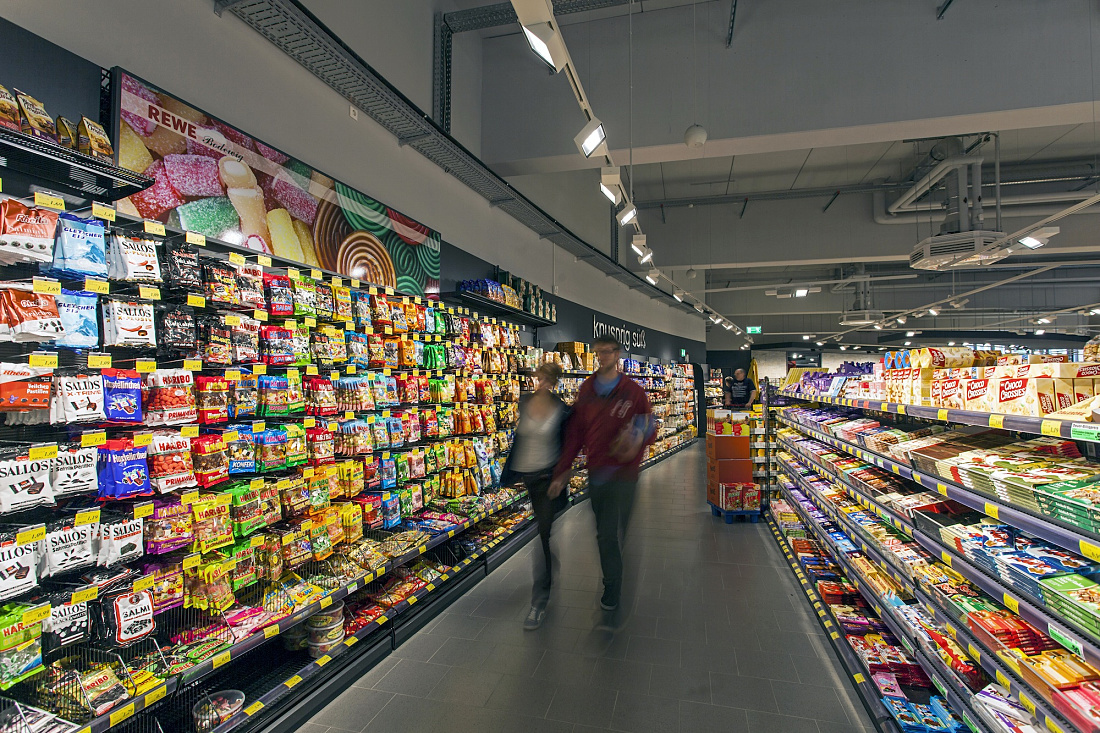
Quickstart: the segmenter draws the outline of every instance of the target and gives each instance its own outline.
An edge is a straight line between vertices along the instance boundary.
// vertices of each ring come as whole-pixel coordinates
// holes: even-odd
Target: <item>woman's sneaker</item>
[[[523,625],[525,630],[534,630],[540,627],[544,619],[546,613],[545,609],[532,606],[528,615],[525,620]]]

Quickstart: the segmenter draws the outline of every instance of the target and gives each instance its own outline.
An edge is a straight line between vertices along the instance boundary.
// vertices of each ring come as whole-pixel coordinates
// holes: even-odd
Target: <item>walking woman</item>
[[[536,630],[542,623],[549,598],[553,575],[557,570],[557,560],[550,543],[551,528],[555,515],[567,506],[567,492],[563,492],[551,499],[547,492],[562,451],[564,431],[571,410],[553,391],[561,377],[562,369],[555,364],[543,364],[535,372],[538,387],[535,392],[522,398],[519,405],[519,418],[512,448],[503,471],[502,484],[511,485],[522,479],[532,504],[542,545],[542,553],[532,552],[534,575],[531,610],[524,623],[524,629]]]

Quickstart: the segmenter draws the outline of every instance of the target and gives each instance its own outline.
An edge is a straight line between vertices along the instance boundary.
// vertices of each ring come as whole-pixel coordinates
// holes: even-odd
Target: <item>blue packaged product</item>
[[[54,296],[64,333],[54,341],[59,347],[74,348],[90,348],[99,345],[99,331],[97,313],[97,297],[95,293],[62,289],[60,295]]]
[[[394,457],[381,459],[381,487],[383,490],[396,488],[396,462]]]
[[[97,276],[106,277],[108,273],[105,240],[105,223],[95,219],[83,219],[72,214],[62,213],[59,217],[59,223],[51,267],[52,272],[72,276]]]
[[[104,408],[107,420],[112,422],[135,423],[143,423],[140,374],[135,370],[115,369],[102,369],[104,400]]]
[[[129,439],[116,439],[108,441],[98,449],[97,464],[99,495],[104,498],[122,499],[134,496],[152,494],[147,465],[147,452],[145,447],[136,447]]]
[[[383,520],[383,529],[389,529],[398,526],[401,521],[400,507],[398,497],[394,494],[383,495],[381,505]]]
[[[237,440],[226,443],[229,462],[228,467],[228,474],[252,473],[257,471],[255,455],[254,437],[251,424],[228,425],[226,430],[235,430],[237,434]]]
[[[404,445],[404,432],[402,418],[399,416],[390,416],[389,418],[385,418],[390,441],[390,447],[400,447]]]

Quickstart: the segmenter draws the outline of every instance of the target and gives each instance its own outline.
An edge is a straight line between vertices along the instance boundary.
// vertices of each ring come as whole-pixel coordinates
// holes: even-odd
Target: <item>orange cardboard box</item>
[[[747,435],[718,435],[709,432],[706,437],[706,453],[709,459],[745,459],[751,457],[751,438]]]
[[[712,477],[719,483],[753,483],[753,464],[752,459],[719,459],[712,461],[708,461],[708,480]]]

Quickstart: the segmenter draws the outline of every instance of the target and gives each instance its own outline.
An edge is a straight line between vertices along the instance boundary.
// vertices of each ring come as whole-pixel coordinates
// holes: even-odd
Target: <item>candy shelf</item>
[[[836,629],[835,620],[831,618],[831,614],[824,610],[825,605],[795,560],[795,553],[768,514],[767,522],[810,604],[815,608],[818,621],[826,633],[837,656],[852,682],[865,708],[881,733],[900,733],[900,728],[882,703],[881,696],[873,681],[864,673],[864,669],[853,649],[849,646]]]
[[[979,665],[1004,688],[1043,725],[1052,733],[1066,733],[1079,730],[1059,714],[1024,680],[1018,670],[1013,669],[972,635],[966,625],[960,622],[943,609],[929,596],[918,590],[917,599],[927,610],[938,624],[946,628],[948,632],[965,651],[970,659]]]
[[[514,308],[481,295],[466,291],[456,291],[458,292],[441,293],[440,298],[445,301],[459,303],[476,308],[489,314],[504,317],[514,322],[536,327],[553,326],[557,321],[546,319],[520,309]]]
[[[52,190],[83,198],[93,198],[100,200],[115,201],[153,186],[154,180],[133,172],[120,168],[109,162],[5,128],[0,127],[0,166],[43,183]]]
[[[800,394],[781,390],[780,395],[797,400],[892,413],[941,422],[955,423],[1095,442],[1100,442],[1100,424],[1057,419],[911,405],[859,398],[854,399]]]
[[[1054,518],[1031,513],[1024,509],[1010,505],[995,497],[978,493],[971,489],[939,477],[925,474],[906,465],[833,437],[780,415],[780,421],[807,435],[883,469],[915,482],[923,487],[1017,528],[1027,531],[1042,539],[1095,560],[1100,560],[1100,536]]]

